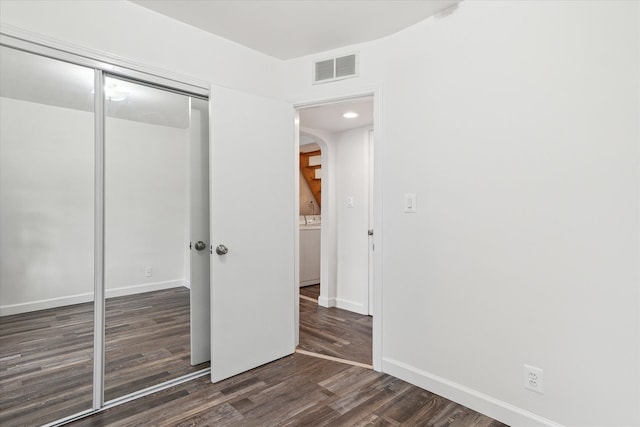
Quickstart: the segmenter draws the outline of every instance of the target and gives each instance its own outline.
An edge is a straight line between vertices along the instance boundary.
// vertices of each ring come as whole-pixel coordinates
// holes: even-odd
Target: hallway
[[[298,349],[369,365],[372,365],[372,317],[355,313],[337,308],[327,308],[319,306],[316,301],[320,293],[319,285],[300,287],[300,341]]]

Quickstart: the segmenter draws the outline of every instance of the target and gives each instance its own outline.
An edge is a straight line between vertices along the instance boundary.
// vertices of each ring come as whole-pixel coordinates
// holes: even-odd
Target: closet
[[[0,278],[0,425],[54,425],[209,372],[209,311],[208,89],[2,36],[0,55]]]

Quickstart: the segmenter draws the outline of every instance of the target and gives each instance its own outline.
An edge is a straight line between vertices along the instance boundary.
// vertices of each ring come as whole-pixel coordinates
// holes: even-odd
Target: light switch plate
[[[354,208],[354,198],[353,196],[349,196],[347,199],[347,207],[350,208]]]
[[[416,194],[414,193],[409,193],[404,195],[404,212],[407,213],[415,213],[417,209],[416,204]]]

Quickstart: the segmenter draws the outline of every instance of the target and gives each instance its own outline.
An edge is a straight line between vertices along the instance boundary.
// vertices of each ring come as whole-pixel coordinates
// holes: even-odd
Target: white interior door
[[[211,337],[210,322],[210,265],[209,188],[209,153],[208,102],[191,97],[190,126],[189,163],[190,187],[190,220],[189,224],[190,248],[189,262],[190,266],[190,319],[191,365],[197,365],[210,360]]]
[[[295,221],[294,195],[294,114],[291,104],[224,88],[213,87],[211,93],[211,144],[210,148],[211,226],[211,237],[214,250],[211,259],[211,378],[216,382],[293,353],[294,349],[294,228]],[[224,245],[229,251],[222,255],[216,253],[217,245]]]

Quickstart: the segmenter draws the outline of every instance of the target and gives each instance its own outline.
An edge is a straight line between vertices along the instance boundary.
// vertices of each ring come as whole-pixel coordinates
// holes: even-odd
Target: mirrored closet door
[[[209,250],[198,251],[193,247],[198,240],[208,241],[208,229],[190,245],[190,174],[196,172],[198,164],[190,162],[190,153],[203,143],[208,144],[208,134],[202,134],[198,110],[192,111],[192,104],[200,104],[187,95],[107,75],[105,82],[105,284],[106,305],[105,332],[105,402],[194,372],[209,366],[207,357],[192,364],[191,321],[190,312],[200,308],[191,305],[190,257],[202,254],[208,268]],[[208,203],[204,203],[207,214],[203,219],[208,226]],[[196,194],[193,200],[197,201],[206,195]],[[209,158],[197,156],[207,164]],[[200,300],[208,304],[208,297]]]
[[[2,46],[0,50],[0,367],[0,426],[41,425],[92,408],[94,347],[94,70]]]
[[[210,373],[209,255],[208,90],[14,39],[7,45],[2,34],[0,56],[0,426],[56,425],[130,400],[186,380]]]

